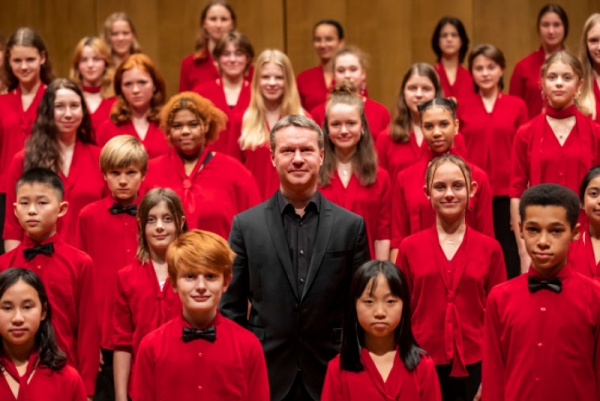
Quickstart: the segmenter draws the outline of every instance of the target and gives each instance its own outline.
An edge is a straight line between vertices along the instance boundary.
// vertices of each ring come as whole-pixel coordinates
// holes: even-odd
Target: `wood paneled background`
[[[445,15],[454,15],[462,20],[473,45],[485,42],[493,43],[503,50],[507,59],[506,83],[516,62],[539,46],[535,22],[539,9],[546,4],[545,0],[380,0],[230,0],[238,15],[238,29],[250,37],[257,53],[266,48],[277,48],[286,51],[292,61],[296,74],[316,64],[317,58],[312,47],[311,33],[313,24],[323,18],[338,19],[345,27],[347,43],[356,44],[370,55],[370,68],[368,72],[368,86],[371,97],[392,108],[403,74],[411,64],[418,61],[435,62],[430,44],[431,36],[437,21]],[[199,0],[0,0],[0,30],[7,36],[19,26],[29,26],[39,31],[46,41],[54,68],[58,75],[66,77],[75,44],[85,35],[98,35],[106,17],[114,11],[126,11],[134,20],[142,50],[155,60],[165,76],[169,93],[174,94],[178,86],[180,61],[192,52],[200,11],[206,2]],[[566,43],[571,50],[577,51],[583,23],[592,12],[600,12],[600,0],[558,0],[567,12],[570,20],[570,31]]]

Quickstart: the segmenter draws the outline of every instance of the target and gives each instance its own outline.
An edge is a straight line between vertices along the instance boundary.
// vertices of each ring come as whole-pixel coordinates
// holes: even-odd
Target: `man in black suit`
[[[339,351],[342,335],[343,319],[347,306],[351,276],[360,265],[369,260],[369,251],[364,222],[362,218],[328,201],[317,190],[318,172],[323,160],[324,148],[323,133],[313,121],[305,116],[290,115],[277,122],[270,134],[271,158],[280,178],[281,188],[267,201],[234,217],[229,242],[236,256],[233,268],[233,278],[221,301],[222,313],[250,330],[261,340],[266,357],[272,400],[319,400],[328,363]],[[248,314],[248,300],[252,306]]]

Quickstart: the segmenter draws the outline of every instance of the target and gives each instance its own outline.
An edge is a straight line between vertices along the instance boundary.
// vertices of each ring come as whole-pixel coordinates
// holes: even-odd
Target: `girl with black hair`
[[[392,262],[375,260],[363,264],[354,274],[351,285],[349,306],[344,325],[341,353],[329,363],[321,401],[342,401],[359,400],[436,401],[441,400],[439,385],[432,360],[417,344],[412,334],[410,316],[411,311],[409,290],[404,274]]]
[[[40,278],[30,270],[19,268],[11,268],[0,274],[0,335],[2,339],[2,347],[0,351],[0,365],[3,374],[0,374],[0,399],[7,401],[35,400],[54,401],[83,401],[87,400],[85,387],[81,378],[74,368],[66,364],[67,356],[57,347],[54,329],[51,322],[51,309],[44,286]]]

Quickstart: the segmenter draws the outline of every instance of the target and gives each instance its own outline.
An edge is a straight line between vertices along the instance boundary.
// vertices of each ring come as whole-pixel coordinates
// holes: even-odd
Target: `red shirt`
[[[143,141],[137,132],[131,120],[130,120],[123,124],[117,125],[111,120],[107,120],[100,126],[96,136],[98,145],[102,147],[111,139],[120,135],[130,135],[138,139],[144,146],[150,159],[160,156],[168,152],[169,146],[165,134],[160,128],[158,122],[150,122],[150,123]]]
[[[433,159],[428,148],[425,157],[400,173],[397,177],[392,189],[391,240],[391,249],[397,249],[403,239],[424,229],[432,227],[436,222],[435,212],[423,190],[426,183],[425,177],[429,161]],[[469,163],[472,173],[473,180],[479,184],[476,193],[469,201],[469,205],[466,214],[467,225],[488,236],[494,238],[492,206],[492,190],[485,172],[473,164]],[[452,154],[457,153],[453,148]]]
[[[413,371],[407,370],[397,351],[392,368],[386,380],[384,381],[371,357],[369,351],[362,347],[360,357],[364,370],[360,372],[354,372],[343,370],[340,365],[340,355],[337,356],[329,362],[323,390],[320,401],[442,401],[440,387],[435,367],[430,357],[423,354],[419,363]]]
[[[387,128],[390,126],[390,116],[389,112],[385,106],[368,98],[364,102],[364,111],[372,136],[374,144],[376,143],[378,135]],[[320,126],[322,126],[324,122],[326,109],[326,103],[323,103],[311,110],[310,114],[315,122]]]
[[[600,128],[587,117],[577,111],[575,115],[576,123],[563,145],[561,146],[546,119],[546,115],[544,112],[518,129],[515,139],[514,138],[509,196],[513,198],[519,198],[528,186],[532,186],[542,183],[556,183],[568,187],[578,194],[581,181],[589,169],[599,163],[600,159]]]
[[[296,79],[296,83],[301,100],[302,107],[306,110],[312,110],[316,107],[326,102],[329,89],[325,81],[324,71],[322,66],[318,66],[304,71],[299,74]]]
[[[41,83],[30,106],[24,112],[21,100],[21,91],[20,87],[6,94],[0,95],[0,192],[5,194],[13,188],[7,187],[8,173],[10,166],[15,154],[23,150],[26,139],[30,136],[37,114],[37,109],[46,89],[45,85]],[[11,205],[11,215],[12,213],[12,203]]]
[[[440,79],[440,81],[445,97],[453,97],[457,99],[459,106],[460,102],[458,100],[475,93],[473,80],[469,71],[461,65],[457,66],[456,78],[454,84],[450,84],[444,67],[442,63],[438,62],[434,67]]]
[[[220,134],[218,139],[210,145],[213,151],[227,153],[229,148],[229,138],[232,122],[236,114],[242,115],[249,106],[251,93],[251,85],[249,81],[243,80],[242,88],[236,103],[232,108],[227,103],[221,77],[215,80],[206,82],[194,88],[194,92],[212,101],[215,106],[225,113],[228,117],[227,126]]]
[[[116,101],[116,97],[112,97],[103,99],[98,107],[94,112],[90,112],[90,115],[94,132],[93,137],[94,139],[98,138],[98,132],[101,126],[105,121],[110,120],[110,114],[112,107]]]
[[[528,274],[521,275],[493,289],[487,301],[486,308],[482,371],[482,399],[488,401],[522,400],[533,401],[598,401],[600,396],[600,288],[597,283],[575,272],[567,265],[556,275],[562,279],[562,291],[558,293],[543,289],[531,294],[528,289],[528,277],[537,274],[531,267]]]
[[[114,302],[114,295],[116,289],[117,273],[123,267],[131,263],[135,257],[138,245],[137,236],[137,226],[136,217],[125,213],[113,215],[109,210],[115,202],[114,197],[110,196],[84,207],[79,216],[77,239],[79,249],[87,253],[93,260],[95,269],[96,300],[97,310],[96,315],[101,332],[101,346],[105,349],[113,349],[112,336],[112,321]],[[139,203],[139,195],[135,203]]]
[[[600,123],[600,87],[597,80],[593,80],[593,88],[595,100],[596,114],[596,116],[595,121],[599,123]]]
[[[472,229],[467,227],[463,240],[451,261],[447,259],[439,243],[438,232],[435,226],[415,234],[407,237],[400,246],[397,263],[405,274],[411,295],[412,327],[416,342],[427,351],[437,365],[445,365],[452,364],[451,376],[469,376],[464,366],[480,362],[482,358],[482,345],[486,299],[490,291],[496,285],[507,280],[502,249],[497,241]]]
[[[542,46],[537,51],[532,53],[518,62],[515,67],[511,77],[509,95],[517,96],[525,101],[528,111],[528,116],[530,120],[540,114],[544,106],[541,91],[541,68],[546,58],[544,50]]]
[[[201,229],[213,232],[220,235],[224,238],[228,238],[231,227],[233,216],[259,203],[260,197],[256,183],[250,172],[239,161],[221,153],[213,153],[213,157],[205,164],[203,162],[209,154],[206,147],[196,166],[189,176],[185,172],[183,164],[175,149],[171,149],[167,154],[150,161],[147,175],[145,181],[148,188],[165,187],[173,189],[180,197],[186,212],[186,219],[189,229]]]
[[[37,245],[29,237],[25,237],[22,243],[13,250],[0,257],[0,272],[15,266],[26,268],[36,273],[41,279],[45,286],[52,309],[52,322],[56,335],[56,342],[59,348],[66,353],[70,365],[77,369],[83,379],[88,396],[94,394],[95,385],[99,364],[99,342],[94,292],[96,289],[94,281],[94,268],[92,260],[88,255],[63,241],[56,234],[41,244],[54,243],[54,253],[50,255],[37,255],[27,262],[22,251]]]
[[[62,172],[58,173],[64,185],[65,194],[63,200],[69,203],[66,215],[58,220],[57,231],[60,237],[69,243],[76,244],[78,216],[82,209],[89,204],[102,198],[107,191],[107,188],[99,164],[100,149],[96,145],[87,144],[77,141],[74,150],[68,178]],[[6,217],[3,235],[4,239],[24,240],[25,234],[15,214],[13,205],[16,201],[16,185],[23,172],[25,153],[21,151],[15,155],[8,176],[8,187],[12,189],[7,193],[6,204]]]
[[[464,135],[467,150],[466,157],[471,162],[484,170],[487,174],[495,196],[508,196],[510,183],[510,161],[513,145],[513,139],[518,128],[528,120],[526,105],[520,98],[499,93],[492,110],[489,114],[479,94],[464,97],[458,105],[457,116],[460,121],[460,131]]]
[[[319,188],[322,195],[332,202],[340,206],[361,216],[365,221],[371,256],[371,259],[375,259],[374,241],[379,240],[388,240],[391,238],[390,225],[390,210],[391,206],[390,187],[390,181],[388,173],[383,169],[379,167],[377,170],[377,177],[375,182],[366,186],[360,184],[359,179],[354,175],[351,177],[347,187],[344,187],[337,171],[334,171],[329,185]]]
[[[579,240],[575,242],[571,242],[569,252],[569,263],[572,269],[588,277],[600,280],[600,263],[596,263],[596,260],[588,227],[584,228],[582,227]]]
[[[269,387],[265,360],[261,344],[253,334],[218,313],[210,325],[214,325],[216,332],[216,341],[212,343],[203,339],[198,339],[185,343],[181,340],[183,327],[191,327],[181,315],[151,333],[142,341],[134,370],[134,401],[208,400],[213,401],[229,401],[233,400],[256,401],[269,400]]]
[[[4,401],[36,401],[40,400],[47,401],[87,401],[87,397],[85,388],[82,379],[75,369],[68,365],[58,371],[54,371],[43,365],[37,365],[29,377],[28,384],[20,386],[18,396],[22,398],[15,398],[4,374],[0,374],[0,399]]]
[[[191,91],[196,87],[201,84],[208,81],[215,80],[221,76],[211,56],[208,52],[205,52],[207,57],[203,58],[195,59],[195,53],[190,55],[183,59],[181,65],[179,89],[179,92]]]

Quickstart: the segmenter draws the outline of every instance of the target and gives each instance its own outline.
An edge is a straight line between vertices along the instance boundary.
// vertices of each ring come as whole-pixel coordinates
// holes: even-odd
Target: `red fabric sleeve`
[[[512,198],[520,198],[527,187],[529,181],[528,172],[528,145],[526,138],[527,129],[529,126],[528,124],[520,127],[514,139],[512,155],[511,178],[510,183],[509,196]]]
[[[493,201],[493,190],[487,176],[483,170],[480,170],[480,176],[478,180],[477,199],[477,203],[476,210],[474,210],[475,227],[474,228],[480,232],[492,238],[495,238],[493,223],[493,209],[492,205]],[[475,166],[471,166],[472,170]]]
[[[133,379],[133,401],[156,401],[156,387],[154,378],[155,364],[155,358],[152,345],[147,336],[142,342],[138,350],[134,366]]]
[[[391,195],[389,174],[384,170],[382,168],[378,178],[381,182],[382,189],[381,196],[379,203],[379,207],[380,209],[378,215],[377,228],[377,232],[374,239],[377,240],[391,240],[391,234],[390,226],[391,222]]]
[[[482,368],[482,400],[489,401],[505,401],[504,390],[505,367],[506,367],[502,353],[499,336],[500,330],[498,326],[499,322],[499,318],[497,313],[496,298],[492,292],[486,303],[484,330],[483,359]]]
[[[518,97],[522,99],[525,97],[525,86],[522,63],[518,62],[516,65],[510,80],[510,85],[509,94]]]
[[[324,384],[323,390],[321,396],[321,401],[346,401],[343,397],[343,390],[342,385],[340,379],[341,373],[339,364],[339,360],[340,359],[336,358],[329,362],[325,379]]]
[[[113,342],[115,350],[117,350],[132,353],[133,335],[133,318],[125,290],[124,281],[127,279],[121,270],[117,276],[117,281],[113,319]]]
[[[410,217],[406,205],[404,189],[405,174],[399,173],[391,193],[391,249],[398,249],[402,240],[410,233]]]
[[[227,146],[229,155],[242,162],[242,153],[239,142],[238,142],[241,136],[243,115],[236,115],[232,120],[230,127],[230,131],[228,137],[228,141]]]
[[[442,399],[441,391],[438,376],[433,361],[430,357],[422,356],[419,364],[417,368],[417,372],[420,383],[420,387],[421,391],[420,396],[420,401],[441,401]]]
[[[248,401],[262,401],[270,399],[270,391],[266,363],[263,351],[260,342],[257,340],[248,346],[249,354],[247,360],[250,362],[247,371],[248,396],[249,395]]]
[[[24,155],[24,150],[15,155],[11,164],[8,175],[5,215],[5,223],[3,233],[3,239],[22,240],[23,236],[23,230],[14,211],[14,203],[16,203],[16,185],[23,171]]]

